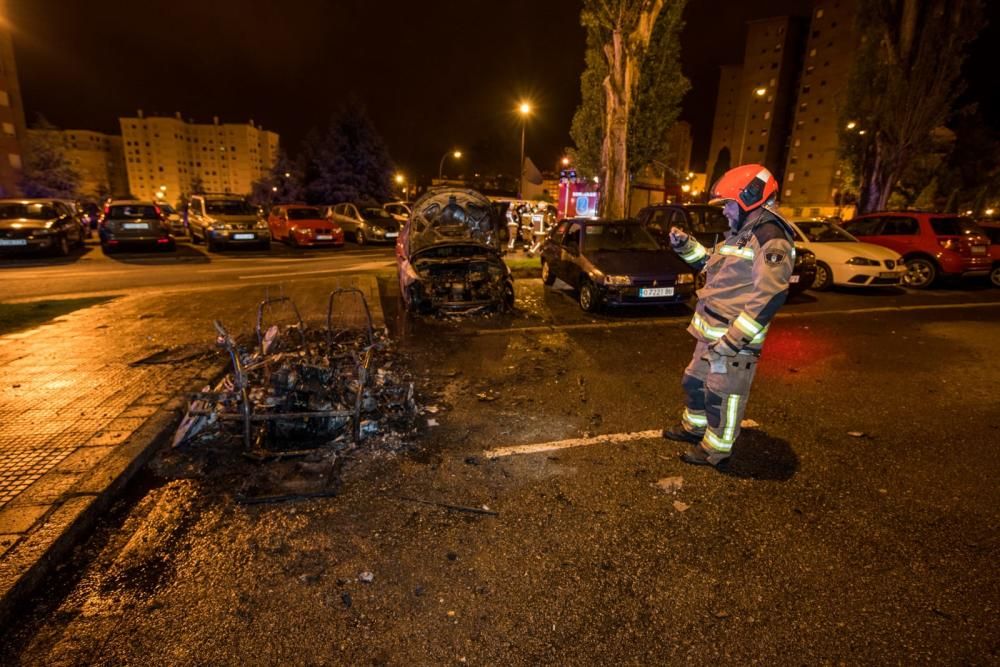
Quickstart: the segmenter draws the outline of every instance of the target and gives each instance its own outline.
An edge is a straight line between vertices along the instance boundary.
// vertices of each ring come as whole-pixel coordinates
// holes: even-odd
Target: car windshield
[[[857,239],[841,228],[834,224],[826,222],[799,222],[795,224],[807,238],[811,242],[823,243],[828,242],[856,242]]]
[[[373,220],[391,217],[382,207],[361,207],[360,212],[361,216],[366,220]]]
[[[291,220],[319,220],[324,218],[318,208],[290,208],[288,211],[288,218]]]
[[[703,208],[691,209],[690,213],[694,220],[696,230],[708,233],[717,233],[724,234],[729,231],[729,224],[728,220],[724,215],[721,207],[712,206]]]
[[[949,236],[958,236],[975,233],[980,233],[980,230],[973,220],[967,218],[953,217],[945,217],[941,218],[930,218],[931,225],[936,235]]]
[[[143,205],[116,205],[111,207],[107,217],[110,219],[155,219],[159,217],[154,206],[150,205]]]
[[[584,250],[593,252],[606,251],[631,251],[660,250],[659,245],[646,230],[639,225],[633,224],[588,224],[585,231]]]
[[[164,215],[171,215],[177,212],[172,206],[166,204],[160,204],[159,207]]]
[[[37,203],[8,203],[6,204],[0,204],[0,219],[19,219],[48,220],[58,217],[53,206],[49,204]]]
[[[247,202],[242,200],[230,200],[208,200],[205,202],[206,208],[206,212],[210,214],[235,216],[240,215],[256,215],[256,209]]]

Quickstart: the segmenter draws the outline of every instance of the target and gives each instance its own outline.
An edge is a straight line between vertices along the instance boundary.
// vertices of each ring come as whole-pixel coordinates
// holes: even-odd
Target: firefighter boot
[[[699,444],[695,444],[685,452],[680,455],[680,461],[693,465],[709,466],[719,468],[725,466],[730,456],[716,453],[711,453],[707,451]]]
[[[702,435],[689,432],[681,425],[664,429],[661,434],[664,439],[698,445],[701,441]]]

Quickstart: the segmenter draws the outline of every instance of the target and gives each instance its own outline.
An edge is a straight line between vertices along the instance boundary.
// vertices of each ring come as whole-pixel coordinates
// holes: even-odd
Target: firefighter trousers
[[[709,343],[698,341],[692,359],[683,376],[682,385],[686,395],[686,406],[682,416],[683,429],[702,438],[701,445],[708,453],[723,457],[729,457],[733,445],[740,432],[740,427],[758,361],[757,355],[741,353],[731,357],[723,357],[726,373],[713,372],[710,362],[704,358],[709,353]]]

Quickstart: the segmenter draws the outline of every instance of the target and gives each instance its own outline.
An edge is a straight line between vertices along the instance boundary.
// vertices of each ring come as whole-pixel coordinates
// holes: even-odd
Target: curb
[[[170,438],[180,418],[177,412],[184,407],[183,394],[200,390],[206,384],[214,384],[229,370],[228,359],[209,366],[187,390],[178,393],[149,418],[124,442],[81,479],[49,514],[45,521],[6,554],[0,565],[0,628],[6,627],[17,607],[31,597],[57,564],[62,561],[79,542],[88,537],[97,520],[121,494],[128,484],[166,440]]]

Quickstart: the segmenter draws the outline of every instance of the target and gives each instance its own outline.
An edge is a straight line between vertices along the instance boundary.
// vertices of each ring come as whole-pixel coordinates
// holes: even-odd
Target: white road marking
[[[578,438],[532,444],[507,446],[484,451],[485,458],[494,459],[516,455],[529,454],[601,444],[615,444],[640,440],[661,438],[661,430],[648,430],[644,431],[601,435],[588,438]]]
[[[238,276],[238,280],[251,280],[267,278],[288,278],[297,276],[334,273],[340,273],[356,271],[363,271],[391,266],[394,263],[388,262],[369,262],[371,263],[342,268],[304,271],[292,271],[279,273],[261,274],[254,274],[242,276]]]

